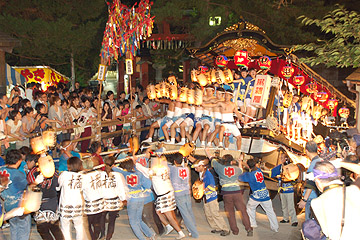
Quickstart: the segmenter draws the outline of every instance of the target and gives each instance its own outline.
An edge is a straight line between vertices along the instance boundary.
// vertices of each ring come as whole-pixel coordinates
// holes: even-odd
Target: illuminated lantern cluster
[[[327,105],[327,106],[330,110],[334,110],[337,106],[338,105],[338,101],[335,99],[329,99]]]
[[[169,91],[170,99],[172,100],[176,100],[178,96],[178,90],[176,85],[170,85],[169,87]]]
[[[248,52],[245,50],[240,50],[236,51],[236,52],[234,56],[234,62],[237,66],[242,67],[248,66],[250,60],[249,59]]]
[[[294,72],[294,68],[289,64],[285,66],[284,66],[281,71],[281,75],[282,74],[284,78],[291,78]]]
[[[323,91],[324,92],[318,92],[316,95],[317,102],[318,101],[322,103],[323,103],[327,101],[329,96],[328,97],[328,93]]]
[[[219,55],[218,57],[217,55],[215,62],[218,67],[224,67],[226,66],[228,62],[228,58],[224,55]]]
[[[339,116],[342,118],[348,118],[349,114],[350,114],[350,110],[346,107],[341,107],[343,108],[340,108],[338,112],[339,112]]]
[[[313,82],[309,83],[306,85],[306,90],[309,94],[313,94],[313,93],[317,92],[317,84]]]
[[[266,70],[270,68],[272,60],[271,61],[270,57],[266,56],[263,56],[258,59],[258,64],[261,69]]]

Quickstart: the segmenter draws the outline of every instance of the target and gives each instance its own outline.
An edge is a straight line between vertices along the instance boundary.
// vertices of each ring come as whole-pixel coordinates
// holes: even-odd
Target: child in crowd
[[[114,232],[116,216],[123,207],[123,201],[125,201],[128,190],[125,184],[125,180],[122,174],[112,171],[113,166],[115,161],[115,157],[108,157],[104,159],[105,163],[105,184],[103,185],[104,189],[103,193],[104,205],[101,222],[101,236],[105,236],[106,240],[110,240],[112,237]],[[107,231],[106,236],[105,233],[105,223],[106,215],[109,215]]]
[[[89,151],[91,154],[91,158],[93,166],[94,167],[99,165],[104,164],[104,161],[100,154],[102,149],[101,146],[101,142],[99,141],[94,141],[91,145]],[[103,171],[106,168],[102,168]]]
[[[167,156],[169,161],[174,163],[172,164],[174,165],[168,164],[169,167],[170,179],[173,186],[176,204],[180,212],[190,236],[194,238],[198,238],[199,234],[197,230],[196,225],[194,214],[192,208],[190,193],[190,170],[186,163],[186,165],[182,167],[183,161],[183,157],[180,153],[176,153]]]
[[[50,240],[54,239],[59,240],[65,239],[64,238],[59,226],[59,216],[57,211],[58,207],[58,194],[56,188],[58,185],[58,179],[59,175],[56,171],[53,177],[44,179],[42,183],[38,185],[43,193],[41,203],[40,209],[35,213],[34,218],[37,226],[37,230],[41,237],[45,240]],[[36,178],[41,175],[36,164],[40,156],[35,154],[30,154],[26,156],[26,161],[29,167],[31,167],[29,172],[27,175],[27,180],[29,184],[36,184]]]
[[[132,159],[121,162],[120,167],[112,167],[113,171],[119,172],[124,176],[126,184],[129,190],[127,198],[127,208],[129,220],[130,225],[133,231],[137,238],[141,240],[145,240],[144,233],[146,237],[151,239],[155,239],[155,234],[145,223],[142,219],[142,215],[144,204],[144,198],[143,189],[147,189],[151,186],[148,181],[145,181],[144,175],[139,171],[137,169]]]
[[[76,240],[82,240],[86,239],[83,218],[83,201],[81,192],[82,190],[82,174],[78,172],[82,171],[82,164],[81,160],[77,157],[70,157],[67,162],[68,167],[68,171],[63,171],[60,175],[58,180],[60,185],[56,188],[59,192],[61,189],[59,203],[60,225],[65,240],[71,240],[71,230],[70,225],[72,221],[76,232]]]
[[[239,180],[244,182],[248,182],[252,192],[248,201],[247,206],[247,212],[250,218],[251,227],[257,227],[256,218],[256,209],[259,204],[265,211],[268,218],[270,222],[270,227],[274,232],[278,232],[279,227],[276,216],[274,212],[271,200],[267,189],[264,181],[264,177],[259,165],[258,161],[254,159],[250,159],[246,162],[251,172],[246,172],[239,176]]]
[[[212,229],[211,232],[214,233],[219,233],[223,235],[230,231],[222,216],[221,218],[219,211],[219,206],[216,189],[215,180],[212,174],[205,165],[207,165],[205,160],[198,160],[192,165],[199,174],[200,181],[204,183],[205,192],[204,193],[204,209],[206,218],[209,224]]]

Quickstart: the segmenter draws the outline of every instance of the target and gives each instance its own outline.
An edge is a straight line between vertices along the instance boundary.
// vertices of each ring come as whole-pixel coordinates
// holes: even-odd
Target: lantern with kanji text
[[[188,89],[187,94],[187,102],[189,105],[193,105],[195,102],[195,90],[193,89]]]
[[[346,118],[345,119],[349,117],[350,111],[347,107],[343,107],[341,108],[340,108],[338,112],[339,112],[339,116],[342,118]]]
[[[222,72],[224,72],[225,80],[226,84],[231,84],[233,81],[233,75],[231,70],[230,69],[226,69]]]
[[[224,55],[220,55],[216,57],[215,62],[218,67],[224,67],[226,66],[228,62],[228,58]]]
[[[258,64],[261,69],[266,70],[270,68],[271,64],[272,61],[271,61],[270,57],[266,56],[263,56],[258,59]]]
[[[178,96],[178,91],[177,86],[173,85],[170,85],[169,87],[170,99],[172,100],[176,100]]]
[[[286,65],[282,68],[281,73],[282,74],[284,78],[291,78],[294,72],[294,67],[293,69],[292,65],[288,64],[289,65]]]
[[[249,59],[248,52],[245,50],[240,50],[236,51],[236,52],[234,56],[234,62],[237,66],[242,67],[248,66],[250,60]]]
[[[196,87],[195,94],[195,105],[200,106],[203,102],[203,93],[201,89],[197,88]]]
[[[302,75],[299,75],[295,76],[293,81],[295,85],[300,86],[305,82],[305,77]]]

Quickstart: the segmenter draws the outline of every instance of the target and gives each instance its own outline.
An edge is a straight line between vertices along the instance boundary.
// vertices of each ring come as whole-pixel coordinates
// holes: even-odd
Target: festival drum
[[[197,200],[201,199],[203,197],[205,189],[203,181],[200,181],[199,179],[197,180],[196,180],[192,186],[192,189],[193,197]]]

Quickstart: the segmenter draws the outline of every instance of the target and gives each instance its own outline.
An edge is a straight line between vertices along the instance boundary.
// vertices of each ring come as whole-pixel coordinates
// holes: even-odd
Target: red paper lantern
[[[294,68],[290,65],[288,65],[290,64],[286,65],[282,68],[281,73],[282,74],[284,78],[291,78],[294,72]]]
[[[342,108],[340,108],[338,112],[339,112],[339,116],[342,118],[348,118],[349,114],[350,114],[350,110],[348,108],[344,107]]]
[[[209,71],[209,68],[206,66],[202,66],[204,65],[198,67],[199,74],[203,74]]]
[[[228,61],[227,57],[224,55],[219,55],[218,57],[217,55],[215,62],[218,67],[225,67],[227,65]]]
[[[249,61],[248,52],[245,50],[240,50],[236,51],[236,52],[234,56],[234,62],[237,66],[242,67],[248,66],[250,59]]]
[[[316,95],[316,100],[322,103],[326,102],[327,101],[329,96],[327,92],[318,92]]]
[[[258,59],[258,64],[260,68],[265,70],[269,69],[271,65],[271,61],[270,57],[266,56],[263,56]]]
[[[298,75],[294,77],[294,84],[298,85],[296,86],[301,86],[305,81],[305,77],[301,75]]]
[[[315,93],[317,90],[317,84],[313,82],[309,83],[306,85],[306,91],[310,94]]]
[[[327,105],[327,106],[330,110],[334,110],[337,106],[338,105],[338,101],[335,99],[329,99]]]

